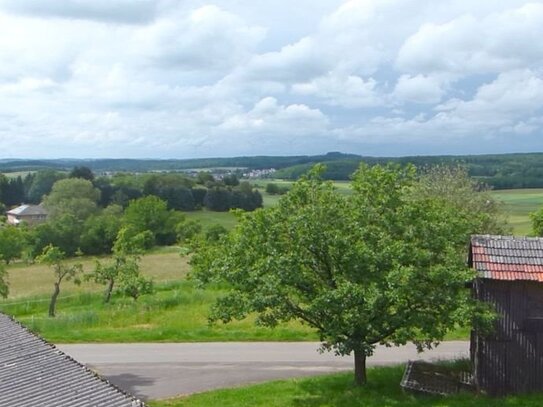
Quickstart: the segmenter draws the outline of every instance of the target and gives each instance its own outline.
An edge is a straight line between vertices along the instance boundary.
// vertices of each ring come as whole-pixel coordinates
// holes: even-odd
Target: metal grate
[[[466,371],[459,371],[450,367],[430,363],[422,361],[409,361],[406,367],[401,383],[402,388],[408,390],[425,393],[443,395],[454,394],[462,392],[474,392],[474,387],[472,383],[473,377],[471,373]]]

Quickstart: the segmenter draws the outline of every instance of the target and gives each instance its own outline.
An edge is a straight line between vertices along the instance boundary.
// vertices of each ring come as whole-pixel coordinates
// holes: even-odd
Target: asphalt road
[[[330,353],[318,353],[318,343],[299,342],[293,343],[175,343],[129,344],[91,344],[57,345],[58,348],[103,376],[119,387],[144,400],[169,398],[173,396],[276,379],[314,375],[352,369],[352,357],[338,357]],[[372,357],[368,359],[368,365],[382,365],[403,363],[410,359],[450,359],[468,356],[469,342],[452,341],[442,343],[437,349],[418,354],[413,345],[388,348],[379,346]]]

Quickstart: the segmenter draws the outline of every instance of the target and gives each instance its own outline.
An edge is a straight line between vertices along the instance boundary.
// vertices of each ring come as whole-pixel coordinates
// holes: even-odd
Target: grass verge
[[[346,373],[272,382],[237,388],[212,391],[169,400],[149,402],[151,407],[205,407],[213,406],[230,407],[318,407],[352,407],[356,406],[373,407],[422,407],[426,406],[441,407],[511,407],[515,406],[534,407],[543,405],[543,395],[537,394],[494,399],[466,394],[456,396],[444,397],[417,395],[403,392],[399,386],[403,372],[404,366],[370,368],[368,371],[368,384],[363,388],[354,387],[352,373]]]

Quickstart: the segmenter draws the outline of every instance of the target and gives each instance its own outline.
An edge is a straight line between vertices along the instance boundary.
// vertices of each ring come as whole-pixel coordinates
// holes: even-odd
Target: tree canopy
[[[0,298],[7,298],[9,291],[9,287],[7,279],[7,273],[4,265],[1,261],[0,264]]]
[[[48,211],[51,218],[55,218],[67,214],[73,215],[77,220],[84,220],[97,211],[97,203],[100,198],[100,191],[94,187],[92,183],[88,180],[80,178],[69,178],[55,182],[49,195],[44,198],[44,204]]]
[[[240,222],[233,231],[216,242],[208,241],[197,248],[192,260],[194,277],[202,283],[217,281],[226,282],[231,290],[213,306],[210,320],[228,322],[256,313],[258,323],[269,327],[295,318],[317,330],[324,348],[344,355],[354,353],[356,383],[362,384],[366,381],[365,361],[378,343],[398,345],[413,341],[421,348],[431,346],[443,338],[447,331],[456,324],[468,324],[476,309],[463,286],[474,276],[464,263],[464,252],[475,224],[466,212],[460,211],[444,197],[420,194],[420,187],[414,167],[376,166],[371,168],[362,164],[352,179],[353,194],[347,197],[337,193],[331,183],[323,182],[319,175],[322,169],[317,167],[295,184],[287,195],[283,196],[276,207],[240,214]]]
[[[8,225],[0,228],[0,259],[2,259],[8,264],[14,259],[21,257],[22,252],[25,245],[25,235],[22,228]]]

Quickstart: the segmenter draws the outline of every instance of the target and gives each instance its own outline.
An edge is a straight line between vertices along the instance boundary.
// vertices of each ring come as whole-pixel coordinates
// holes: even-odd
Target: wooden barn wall
[[[476,378],[481,389],[493,395],[500,395],[538,391],[543,391],[543,284],[528,282],[513,282],[490,280],[479,281],[478,297],[482,300],[493,303],[499,316],[496,322],[496,329],[492,336],[473,338],[471,353],[475,369]]]

